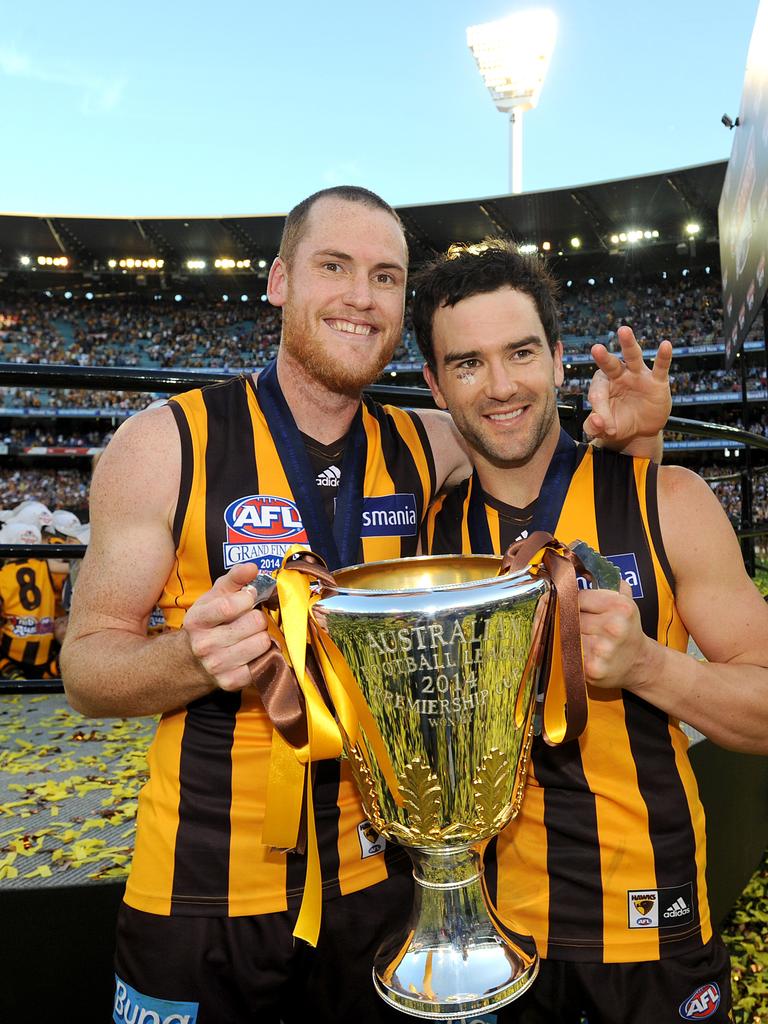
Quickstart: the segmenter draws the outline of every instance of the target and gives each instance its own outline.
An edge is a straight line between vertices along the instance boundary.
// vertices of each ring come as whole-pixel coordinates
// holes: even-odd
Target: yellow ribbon
[[[307,741],[302,747],[292,747],[277,730],[273,730],[262,837],[263,844],[291,850],[297,845],[303,804],[306,800],[307,844],[307,866],[304,893],[294,935],[315,946],[319,933],[322,904],[322,880],[314,814],[311,771],[311,762],[338,757],[343,749],[342,734],[363,752],[370,764],[372,758],[382,772],[393,796],[399,805],[403,803],[394,770],[377,726],[355,679],[334,642],[321,632],[309,615],[311,607],[320,597],[312,594],[309,577],[305,573],[290,571],[290,558],[303,549],[295,545],[287,552],[277,578],[280,630],[270,618],[267,628],[295,674],[304,697],[307,722]],[[306,643],[311,643],[321,670],[336,717],[329,708],[306,668]],[[371,750],[362,742],[361,725]]]
[[[314,761],[339,757],[344,747],[338,725],[306,668],[306,647],[308,640],[308,616],[310,604],[310,582],[300,573],[281,573],[276,577],[283,640],[278,639],[282,652],[293,669],[305,700],[307,724],[307,743],[294,749],[273,729],[265,814],[261,840],[266,844],[289,850],[296,847],[303,803],[306,799],[307,843],[307,864],[303,898],[293,934],[314,946],[318,940],[322,906],[322,878],[315,822],[310,764]],[[291,548],[285,556],[289,559],[298,548]]]

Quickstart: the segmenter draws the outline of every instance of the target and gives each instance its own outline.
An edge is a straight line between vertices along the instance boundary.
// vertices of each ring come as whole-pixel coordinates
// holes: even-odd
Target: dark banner
[[[723,311],[726,367],[731,367],[761,308],[766,292],[766,258],[768,251],[768,0],[760,1],[749,50],[738,126],[733,131],[733,144],[718,210],[723,294]]]

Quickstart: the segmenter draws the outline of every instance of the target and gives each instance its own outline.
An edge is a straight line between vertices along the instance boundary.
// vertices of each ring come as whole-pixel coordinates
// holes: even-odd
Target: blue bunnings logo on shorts
[[[116,986],[113,1016],[114,1024],[196,1024],[199,1007],[199,1002],[175,1001],[159,999],[139,993],[116,976]]]
[[[376,497],[364,497],[363,502],[361,537],[416,536],[418,525],[415,494],[393,494]]]
[[[721,997],[719,987],[714,981],[703,985],[696,989],[679,1007],[679,1014],[685,1021],[694,1021],[705,1020],[714,1015],[720,1005]]]

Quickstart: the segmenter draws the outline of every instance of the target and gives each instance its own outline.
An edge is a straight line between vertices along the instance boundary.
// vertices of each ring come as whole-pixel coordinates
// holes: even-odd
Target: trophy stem
[[[535,979],[539,964],[536,954],[527,953],[510,935],[487,907],[482,884],[482,856],[476,847],[465,845],[432,849],[407,848],[414,865],[415,895],[411,917],[405,929],[385,942],[377,954],[373,974],[376,989],[385,1001],[402,1012],[423,1018],[456,1019],[500,1008],[520,996]]]

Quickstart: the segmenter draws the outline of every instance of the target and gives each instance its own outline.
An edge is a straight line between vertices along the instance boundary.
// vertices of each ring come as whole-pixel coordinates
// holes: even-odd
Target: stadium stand
[[[619,324],[631,325],[652,355],[659,340],[669,337],[677,349],[672,370],[673,414],[738,427],[768,438],[767,376],[763,324],[757,320],[734,370],[725,371],[716,211],[726,165],[717,163],[622,182],[400,210],[415,264],[458,239],[477,242],[489,234],[505,234],[549,252],[561,283],[566,376],[560,399],[581,404],[593,369],[589,348],[596,340],[612,347]],[[266,268],[277,248],[283,217],[140,221],[0,216],[0,363],[230,372],[258,369],[274,354],[279,339],[280,315],[264,301]],[[68,994],[82,993],[79,1020],[107,1020],[112,985],[111,946],[112,924],[132,846],[132,823],[152,722],[88,722],[67,708],[61,695],[5,697],[0,711],[8,748],[0,756],[5,831],[0,850],[3,909],[18,931],[5,965],[6,977],[30,975],[27,949],[45,950],[33,980],[41,1007],[59,1007],[64,977]],[[91,463],[121,421],[158,398],[158,392],[88,387],[85,381],[62,388],[30,382],[0,388],[0,507],[8,509],[31,497],[54,509],[69,509],[85,522]],[[716,917],[722,920],[764,851],[764,778],[752,760],[700,744],[692,752],[708,814],[720,825],[711,836]],[[752,522],[768,522],[768,455],[734,441],[669,431],[666,457],[704,472],[735,526],[742,527],[742,489],[748,465],[753,485]],[[420,385],[420,362],[407,309],[402,341],[381,383]],[[69,265],[54,270],[36,256],[61,250],[57,239],[67,239]],[[635,245],[611,240],[630,225],[648,228]],[[247,267],[214,270],[214,258],[232,253]],[[694,212],[702,227],[695,242],[681,230]],[[193,271],[186,263],[203,255],[209,268]],[[757,564],[768,564],[765,542],[758,541]],[[754,971],[754,964],[745,953],[737,969]],[[752,831],[736,844],[747,820]],[[90,952],[84,969],[80,949]]]

